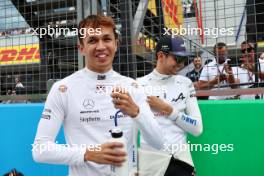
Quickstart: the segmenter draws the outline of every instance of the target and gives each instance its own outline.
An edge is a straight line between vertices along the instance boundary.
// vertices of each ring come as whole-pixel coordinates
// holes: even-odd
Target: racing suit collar
[[[112,76],[114,73],[113,69],[110,70],[104,73],[99,73],[92,71],[86,67],[84,69],[84,73],[89,77],[93,79],[100,80],[105,80]]]
[[[155,68],[152,73],[153,76],[157,79],[162,80],[166,80],[172,77],[172,75],[167,75],[159,73]]]

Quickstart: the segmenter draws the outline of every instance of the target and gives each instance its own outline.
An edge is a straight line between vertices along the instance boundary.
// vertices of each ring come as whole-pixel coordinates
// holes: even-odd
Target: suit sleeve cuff
[[[85,161],[85,154],[87,149],[85,148],[81,148],[79,152],[79,159],[78,160],[79,164],[83,164],[84,163],[88,161]]]
[[[139,123],[143,121],[145,120],[141,117],[143,115],[142,112],[141,108],[139,108],[139,112],[137,116],[133,118],[137,123]]]
[[[178,118],[180,114],[178,110],[179,109],[173,108],[173,110],[171,114],[167,116],[168,118],[174,121]]]

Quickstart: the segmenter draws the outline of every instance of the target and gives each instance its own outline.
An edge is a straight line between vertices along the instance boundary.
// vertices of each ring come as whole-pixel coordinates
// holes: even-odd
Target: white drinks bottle
[[[123,136],[123,132],[120,128],[116,127],[109,132],[111,132],[112,140],[111,138],[109,142],[118,142],[123,144],[123,147],[119,149],[125,151],[127,154],[127,142],[125,138]],[[129,176],[129,171],[128,160],[128,156],[126,156],[126,161],[122,163],[122,166],[111,166],[111,176]]]

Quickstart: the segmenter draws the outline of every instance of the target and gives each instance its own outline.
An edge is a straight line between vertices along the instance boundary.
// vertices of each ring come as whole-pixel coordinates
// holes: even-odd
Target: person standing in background
[[[195,57],[193,61],[194,69],[186,74],[186,78],[187,77],[191,80],[192,80],[194,86],[197,91],[199,89],[198,84],[198,83],[202,69],[202,59],[200,55],[196,56],[198,57]],[[208,96],[204,96],[206,97],[197,97],[198,100],[208,100]]]

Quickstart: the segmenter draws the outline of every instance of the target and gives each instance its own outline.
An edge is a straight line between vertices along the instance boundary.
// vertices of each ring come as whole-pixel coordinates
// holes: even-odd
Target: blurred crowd
[[[214,57],[210,59],[208,59],[202,67],[202,57],[199,55],[196,56],[193,61],[194,69],[186,74],[194,83],[196,90],[224,90],[240,88],[241,89],[259,87],[261,82],[263,82],[264,78],[264,52],[257,56],[255,48],[254,43],[249,41],[245,41],[241,43],[240,49],[242,57],[235,63],[229,58],[228,53],[228,48],[226,44],[221,42],[216,44],[213,49]],[[226,99],[250,99],[261,98],[256,96],[258,95],[252,94],[248,94],[244,93],[240,95],[229,95],[202,97],[197,97],[200,99],[209,99],[213,100]]]
[[[15,84],[14,88],[10,89],[7,90],[6,95],[9,96],[13,96],[26,94],[26,90],[23,84],[22,84],[20,76],[16,76],[15,79]],[[4,100],[1,102],[0,100],[0,103],[6,104],[9,103],[19,103],[28,102],[25,100],[17,100],[7,99],[9,100]]]
[[[29,28],[19,28],[17,29],[8,30],[4,31],[0,31],[0,37],[4,37],[16,35],[28,34],[32,34],[32,30]]]

